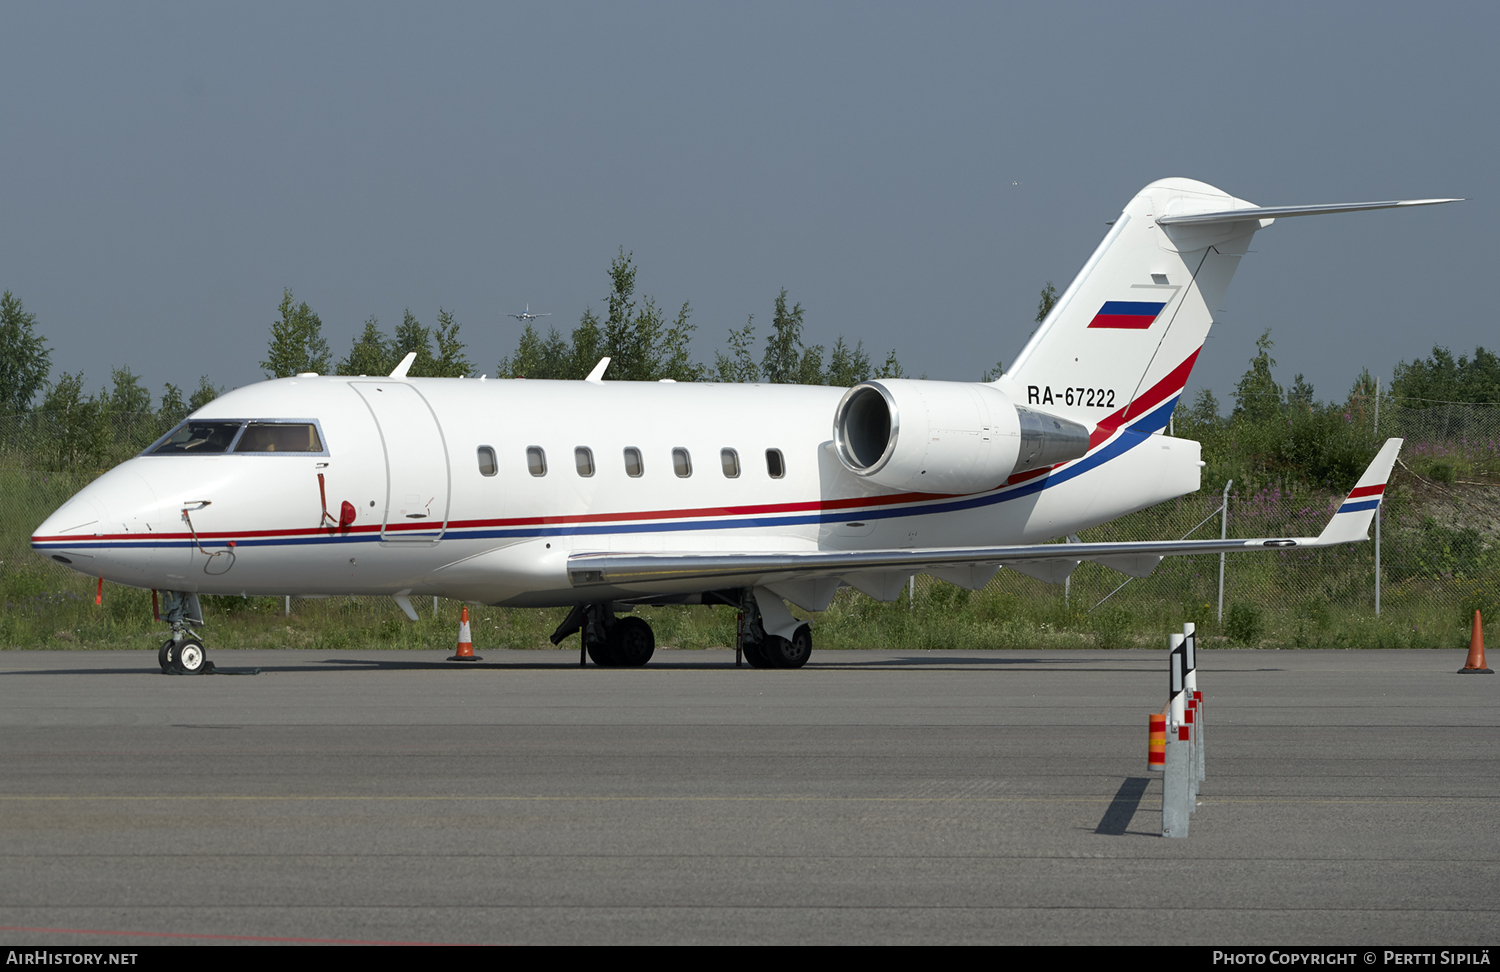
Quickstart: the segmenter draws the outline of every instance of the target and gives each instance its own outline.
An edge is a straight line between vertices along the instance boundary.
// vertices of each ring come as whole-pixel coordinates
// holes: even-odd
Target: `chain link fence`
[[[1082,563],[1064,585],[1048,584],[1012,570],[1001,570],[985,590],[972,595],[920,574],[897,605],[930,615],[933,625],[977,597],[1022,614],[1032,605],[1060,605],[1037,624],[1071,626],[1105,645],[1131,643],[1132,632],[1165,631],[1187,619],[1239,644],[1335,645],[1353,622],[1376,622],[1376,544],[1362,543],[1324,550],[1279,550],[1226,556],[1220,613],[1219,555],[1166,558],[1149,577],[1133,579],[1097,564]],[[1475,609],[1500,618],[1500,406],[1436,404],[1418,408],[1387,403],[1379,418],[1378,434],[1408,439],[1382,511],[1379,548],[1380,631],[1410,631],[1413,643],[1429,632],[1465,631]],[[29,548],[30,530],[100,472],[136,453],[170,429],[182,416],[135,414],[62,415],[40,412],[0,418],[0,583],[7,612],[93,598],[87,579],[35,555]],[[1229,493],[1229,537],[1317,535],[1343,497],[1331,492],[1293,493],[1274,488]],[[1079,533],[1084,542],[1217,537],[1222,524],[1220,497],[1205,490]],[[339,599],[339,611],[375,620],[394,613],[388,598]],[[846,609],[865,597],[845,588],[834,607]],[[257,609],[280,615],[281,601]]]

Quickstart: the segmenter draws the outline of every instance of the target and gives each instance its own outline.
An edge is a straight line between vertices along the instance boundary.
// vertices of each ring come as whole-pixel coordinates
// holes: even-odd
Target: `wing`
[[[970,587],[982,587],[1000,566],[1011,566],[1030,574],[1060,581],[1080,560],[1094,561],[1135,576],[1147,576],[1165,556],[1294,548],[1317,548],[1365,540],[1403,439],[1389,438],[1318,537],[1284,537],[1226,540],[1190,540],[1107,543],[1079,543],[870,550],[813,550],[774,552],[605,552],[572,554],[568,560],[568,574],[573,588],[604,587],[650,595],[700,591],[715,587],[766,587],[810,610],[822,610],[841,582],[884,600],[895,599],[909,574],[924,572]]]

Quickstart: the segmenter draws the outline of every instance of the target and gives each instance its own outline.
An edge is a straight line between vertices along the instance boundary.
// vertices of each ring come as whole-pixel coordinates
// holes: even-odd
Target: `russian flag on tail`
[[[1162,302],[1122,301],[1106,301],[1089,324],[1088,328],[1137,329],[1148,329],[1166,305]]]

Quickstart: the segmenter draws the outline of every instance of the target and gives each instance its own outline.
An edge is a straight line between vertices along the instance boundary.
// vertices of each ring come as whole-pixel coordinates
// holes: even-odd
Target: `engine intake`
[[[1075,422],[1013,403],[1005,393],[989,384],[888,379],[859,383],[847,392],[836,409],[833,426],[834,444],[841,463],[854,474],[891,488],[953,494],[976,492],[996,488],[1013,474],[1078,458],[1088,451],[1088,429]]]

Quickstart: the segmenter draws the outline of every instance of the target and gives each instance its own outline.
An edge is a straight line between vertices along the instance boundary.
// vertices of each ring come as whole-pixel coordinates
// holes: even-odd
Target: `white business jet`
[[[1318,537],[1115,543],[1046,543],[1200,488],[1200,444],[1163,434],[1234,272],[1254,233],[1283,217],[1435,204],[1438,199],[1262,208],[1194,180],[1168,179],[1148,185],[1128,205],[1007,373],[992,384],[880,379],[851,387],[603,381],[605,361],[583,382],[408,378],[411,355],[387,378],[304,375],[238,389],[211,402],[155,444],[85,488],[35,530],[32,548],[88,576],[162,592],[173,635],[159,651],[163,669],[189,673],[205,669],[198,594],[390,595],[414,619],[411,595],[436,595],[490,605],[574,608],[552,639],[580,633],[583,654],[606,666],[644,665],[655,648],[650,625],[628,612],[639,604],[728,604],[740,612],[739,644],[754,667],[800,668],[811,654],[811,625],[794,617],[785,602],[816,613],[846,584],[880,600],[894,600],[915,571],[978,590],[1004,565],[1058,583],[1084,559],[1143,577],[1168,555],[1323,546],[1364,540],[1401,443],[1389,439]]]

